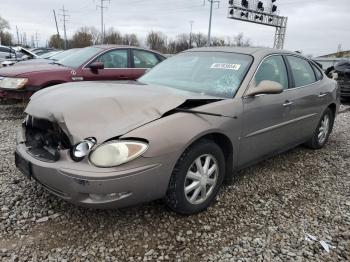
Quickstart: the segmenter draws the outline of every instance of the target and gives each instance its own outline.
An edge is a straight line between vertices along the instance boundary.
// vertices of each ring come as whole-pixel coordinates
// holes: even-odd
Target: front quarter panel
[[[164,155],[175,155],[177,160],[189,145],[201,137],[213,133],[219,133],[227,136],[230,140],[234,149],[238,149],[238,144],[241,127],[241,120],[242,106],[241,101],[234,99],[229,99],[217,102],[196,108],[193,110],[215,113],[225,115],[231,117],[223,117],[189,113],[175,113],[161,118],[136,129],[124,135],[121,139],[136,138],[146,139],[149,143],[149,149],[144,153],[143,157],[156,157]],[[233,157],[236,158],[236,153]]]

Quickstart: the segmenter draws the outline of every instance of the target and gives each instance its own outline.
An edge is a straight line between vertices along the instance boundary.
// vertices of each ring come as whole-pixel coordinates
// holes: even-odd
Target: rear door
[[[291,124],[290,129],[293,134],[294,143],[300,143],[310,138],[313,134],[320,118],[323,110],[330,94],[325,91],[326,87],[322,81],[322,73],[314,70],[320,70],[307,60],[299,56],[293,55],[287,55],[286,58],[287,64],[292,77],[292,86],[286,92],[293,96],[293,110],[291,111],[290,118]]]
[[[110,50],[102,54],[96,58],[87,65],[82,69],[82,74],[83,80],[87,81],[102,80],[128,80],[133,79],[133,70],[131,67],[130,54],[130,50],[127,48],[123,49],[116,49]],[[89,68],[89,64],[96,61],[104,63],[104,69],[92,70]]]
[[[283,92],[279,94],[265,94],[252,97],[243,97],[243,104],[244,109],[243,118],[243,130],[240,144],[239,163],[243,166],[270,154],[277,152],[289,145],[291,141],[288,123],[289,116],[293,106],[293,97],[291,93],[287,92]],[[286,91],[289,86],[289,78],[285,62],[281,55],[271,55],[264,59],[257,70],[249,88],[255,88],[261,81],[266,80],[274,81],[280,83],[283,87]]]
[[[152,68],[163,60],[161,58],[158,54],[146,50],[136,49],[131,49],[132,59],[131,58],[132,66],[134,69],[134,79],[136,79],[142,76],[148,69]]]

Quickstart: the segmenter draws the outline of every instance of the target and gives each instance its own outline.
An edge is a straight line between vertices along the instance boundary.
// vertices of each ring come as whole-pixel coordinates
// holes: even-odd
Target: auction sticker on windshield
[[[239,64],[221,63],[213,63],[210,68],[221,69],[238,70],[240,69],[241,65]]]

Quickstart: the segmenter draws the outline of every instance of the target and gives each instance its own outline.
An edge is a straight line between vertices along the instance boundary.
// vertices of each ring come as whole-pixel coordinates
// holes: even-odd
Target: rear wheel
[[[225,171],[225,164],[223,152],[217,144],[209,140],[202,140],[195,143],[184,152],[178,161],[173,171],[167,192],[165,200],[168,206],[177,213],[184,214],[193,214],[205,210],[213,201],[218,193],[224,177]]]
[[[311,140],[306,143],[306,146],[313,149],[319,149],[323,147],[326,143],[332,131],[334,120],[334,115],[330,108],[327,108],[325,112],[323,114]]]

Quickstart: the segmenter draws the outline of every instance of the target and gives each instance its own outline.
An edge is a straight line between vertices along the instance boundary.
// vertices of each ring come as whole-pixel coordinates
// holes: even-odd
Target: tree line
[[[110,28],[105,32],[103,44],[125,45],[138,46],[145,46],[153,50],[159,51],[159,52],[172,54],[180,52],[190,48],[207,46],[207,36],[201,32],[195,33],[182,33],[173,38],[171,38],[162,32],[156,31],[151,31],[146,35],[145,39],[141,39],[135,33],[127,34],[123,34],[113,28]],[[101,44],[101,35],[99,30],[94,27],[82,27],[76,31],[70,39],[68,39],[67,44],[68,48],[80,48],[98,44]],[[243,33],[238,33],[240,34],[230,37],[213,37],[211,40],[211,46],[250,46],[251,42],[250,39],[246,38]],[[64,45],[64,40],[56,34],[51,36],[49,42],[50,47],[62,49]]]
[[[169,37],[162,32],[156,31],[150,31],[145,38],[141,38],[134,33],[123,34],[112,27],[104,32],[103,43],[106,44],[140,46],[146,47],[163,53],[174,54],[190,48],[207,46],[207,36],[201,32],[193,33],[183,33],[173,37]],[[95,27],[91,26],[91,27],[86,26],[80,28],[73,34],[71,38],[67,39],[67,48],[80,48],[98,44],[101,44],[101,32]],[[242,34],[242,33],[237,34],[239,35],[223,37],[212,37],[211,42],[211,46],[251,46],[251,41]],[[0,38],[1,44],[9,46],[19,44],[14,42],[12,34],[6,30],[10,30],[10,25],[7,20],[0,17]],[[64,40],[61,36],[54,34],[49,39],[47,45],[54,48],[63,49],[65,45]],[[26,35],[24,32],[25,41],[21,41],[22,45],[26,47],[35,47],[33,39],[32,42],[26,40]]]

